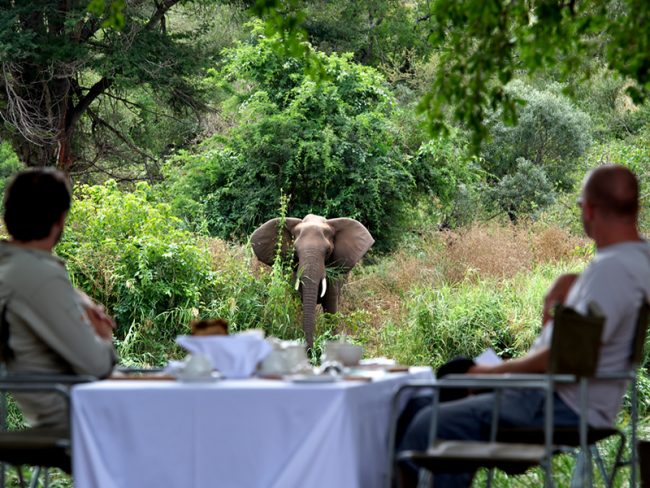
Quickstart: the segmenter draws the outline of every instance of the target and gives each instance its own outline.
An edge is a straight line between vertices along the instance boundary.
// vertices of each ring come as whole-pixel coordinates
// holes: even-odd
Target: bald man
[[[597,304],[606,318],[604,326],[597,373],[625,370],[629,366],[628,361],[639,309],[644,299],[650,301],[650,245],[640,237],[637,226],[639,189],[635,175],[625,167],[613,165],[599,166],[585,177],[579,201],[585,234],[594,241],[597,254],[582,274],[561,275],[544,298],[544,328],[526,356],[494,366],[475,365],[469,373],[541,373],[547,371],[553,323],[548,311],[553,304],[561,302],[584,314],[591,303]],[[488,440],[493,401],[493,394],[483,394],[440,405],[438,439]],[[542,427],[544,418],[544,393],[538,390],[507,390],[502,394],[500,425]],[[588,422],[592,427],[606,427],[612,425],[620,407],[626,386],[624,380],[590,381],[589,391]],[[554,400],[554,421],[556,426],[578,426],[578,385],[558,385]],[[398,450],[425,450],[428,445],[430,406],[419,412],[410,424]],[[433,479],[436,487],[462,487],[471,485],[473,473],[452,474],[436,473]],[[416,471],[408,463],[403,470],[407,486],[416,479]]]

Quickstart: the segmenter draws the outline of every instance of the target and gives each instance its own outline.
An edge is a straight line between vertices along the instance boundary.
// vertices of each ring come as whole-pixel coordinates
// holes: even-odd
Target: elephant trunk
[[[299,275],[302,286],[303,326],[308,349],[313,346],[315,326],[315,317],[317,301],[318,301],[319,289],[325,276],[325,268],[323,258],[319,257],[318,259],[307,259],[309,258],[300,259],[299,270]]]

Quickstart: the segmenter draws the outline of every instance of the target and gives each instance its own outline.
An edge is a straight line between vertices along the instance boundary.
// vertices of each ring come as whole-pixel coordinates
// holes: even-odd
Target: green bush
[[[306,75],[303,62],[274,51],[272,40],[260,36],[255,44],[242,45],[226,52],[226,61],[221,70],[213,72],[213,82],[221,87],[229,97],[222,106],[229,107],[234,126],[227,135],[214,137],[204,143],[199,154],[180,154],[169,163],[167,172],[177,208],[188,221],[204,216],[211,235],[243,240],[261,223],[276,216],[281,192],[291,197],[287,215],[297,217],[312,213],[330,217],[353,217],[365,224],[378,242],[376,247],[387,246],[396,234],[393,229],[402,221],[404,208],[410,198],[415,185],[399,151],[390,117],[395,102],[381,75],[373,69],[353,63],[348,55],[330,55],[314,52],[324,67],[326,78],[318,84]]]
[[[133,351],[149,350],[149,345],[160,353],[173,342],[175,336],[186,331],[187,324],[200,303],[212,295],[214,278],[209,253],[197,242],[197,237],[182,229],[180,221],[173,215],[169,205],[154,202],[150,186],[140,182],[132,192],[121,191],[113,180],[103,185],[79,187],[75,189],[75,197],[64,236],[56,251],[66,261],[74,283],[107,307],[118,323],[117,338],[124,349],[138,344]]]
[[[523,272],[510,279],[499,280],[495,279],[466,280],[456,285],[444,285],[436,287],[413,287],[403,299],[404,319],[398,323],[388,320],[372,339],[381,344],[379,354],[395,358],[405,364],[425,364],[437,367],[446,361],[458,355],[474,357],[488,347],[492,347],[501,357],[519,357],[527,351],[539,331],[543,295],[554,278],[563,272],[574,271],[575,265],[559,264],[541,265],[529,272]],[[372,335],[374,331],[362,331],[360,335]]]
[[[14,174],[24,168],[11,148],[10,144],[6,142],[0,142],[0,194],[3,195],[9,180]],[[2,205],[1,200],[0,205]]]
[[[603,142],[616,138],[622,139],[638,133],[648,123],[650,112],[650,104],[636,105],[626,93],[626,89],[630,86],[630,81],[604,68],[596,71],[587,82],[577,84],[575,92],[576,103],[589,114],[593,123],[593,134],[596,139]]]
[[[542,168],[550,182],[557,190],[563,191],[570,190],[575,183],[571,177],[580,157],[591,144],[591,121],[588,115],[575,106],[569,99],[556,93],[560,91],[559,85],[544,91],[538,90],[517,80],[508,86],[509,94],[525,103],[518,109],[518,123],[514,126],[507,126],[500,119],[499,114],[495,114],[490,124],[491,141],[485,146],[483,153],[485,168],[497,181],[505,176],[516,172],[518,158],[523,158]]]
[[[551,204],[554,200],[554,189],[542,167],[536,166],[524,158],[517,158],[517,165],[514,171],[500,179],[497,184],[489,188],[485,195],[487,199],[506,212],[512,221],[516,222],[519,216],[531,215]]]
[[[480,201],[475,191],[483,179],[483,173],[476,159],[468,156],[467,143],[457,132],[453,132],[445,138],[440,137],[426,142],[421,145],[410,163],[409,170],[414,176],[418,192],[432,199],[435,207],[440,216],[440,225],[453,227],[468,224],[476,218],[480,211]]]

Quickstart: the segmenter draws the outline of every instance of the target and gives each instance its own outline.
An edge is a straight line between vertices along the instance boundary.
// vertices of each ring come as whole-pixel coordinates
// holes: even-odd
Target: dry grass
[[[511,278],[520,272],[529,271],[536,264],[566,261],[574,258],[576,248],[585,244],[586,239],[573,236],[567,231],[557,226],[548,226],[541,228],[524,224],[517,225],[475,224],[470,227],[456,232],[447,232],[443,263],[445,267],[445,275],[448,282],[455,283],[466,279],[503,278]]]
[[[530,236],[531,248],[536,262],[541,263],[573,260],[576,254],[576,249],[586,246],[590,242],[588,238],[575,236],[566,230],[556,226],[552,226],[541,229],[535,233],[534,228]]]
[[[213,266],[213,268],[217,271],[224,268],[229,268],[234,265],[248,262],[250,258],[244,246],[232,244],[218,238],[203,238],[201,244],[207,248],[210,254]]]
[[[528,241],[528,232],[520,227],[512,226],[495,226],[476,224],[457,233],[447,232],[445,238],[446,243],[444,264],[447,281],[453,283],[460,282],[466,279],[493,277],[507,277],[512,276],[521,271],[530,269],[533,261],[533,256]]]
[[[491,223],[475,225],[455,231],[434,232],[421,238],[414,249],[403,249],[381,260],[379,264],[355,269],[343,289],[340,309],[345,315],[359,309],[368,312],[368,325],[379,328],[388,320],[398,324],[404,321],[406,312],[404,304],[410,290],[421,288],[437,289],[446,284],[452,285],[467,281],[476,282],[487,279],[509,280],[517,275],[532,270],[537,264],[552,263],[569,263],[580,259],[575,249],[588,243],[587,239],[574,236],[560,227],[521,224],[516,226]]]

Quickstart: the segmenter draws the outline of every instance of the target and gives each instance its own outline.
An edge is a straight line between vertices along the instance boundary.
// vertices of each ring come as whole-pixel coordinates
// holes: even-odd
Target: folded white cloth
[[[251,376],[255,370],[259,362],[263,360],[272,348],[265,340],[257,336],[243,333],[224,336],[178,336],[176,342],[191,353],[204,355],[211,360],[213,367],[226,377],[233,378],[242,378]]]

